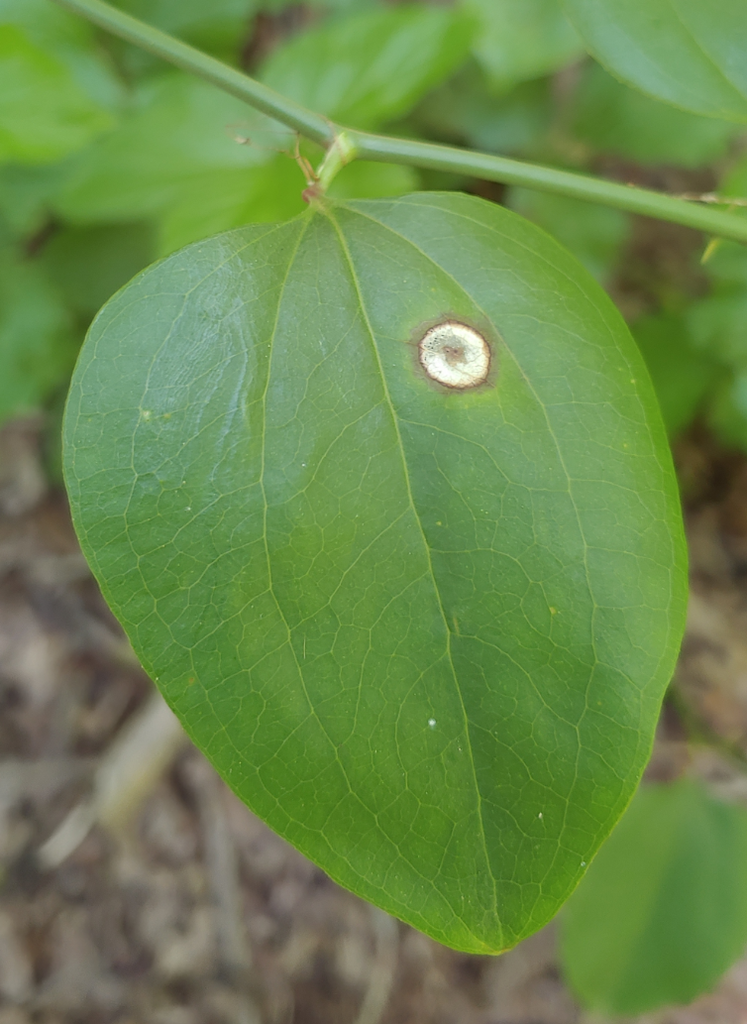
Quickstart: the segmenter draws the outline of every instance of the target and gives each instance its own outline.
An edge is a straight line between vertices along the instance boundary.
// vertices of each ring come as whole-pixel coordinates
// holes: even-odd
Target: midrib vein
[[[503,941],[503,927],[498,912],[497,881],[492,871],[487,845],[482,804],[482,795],[479,787],[472,748],[469,721],[451,650],[451,633],[431,557],[430,549],[414,499],[410,475],[399,425],[399,420],[390,394],[372,326],[364,300],[353,260],[342,231],[331,210],[324,211],[337,236],[361,310],[382,384],[384,395],[396,436],[408,498],[421,538],[430,575],[446,634],[446,651],[456,692],[458,696],[463,718],[465,737],[470,766],[475,788],[477,809],[483,850],[486,866],[492,881],[496,921],[501,934],[501,945]]]

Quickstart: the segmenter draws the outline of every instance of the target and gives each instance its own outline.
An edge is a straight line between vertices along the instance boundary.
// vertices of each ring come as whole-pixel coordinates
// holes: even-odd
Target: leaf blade
[[[688,0],[605,0],[601,4],[591,0],[563,0],[567,14],[584,40],[590,52],[618,79],[672,105],[707,116],[742,122],[747,121],[747,87],[743,71],[735,72],[735,54],[743,51],[747,40],[747,13],[739,0],[720,0],[718,18],[711,7],[707,15]],[[704,31],[710,43],[706,50],[702,42]]]
[[[694,781],[682,780],[674,784],[645,787],[640,792],[564,911],[561,949],[566,972],[587,1005],[608,1013],[629,1015],[650,1011],[668,1003],[687,1003],[709,988],[742,951],[746,937],[747,874],[744,867],[747,844],[747,817],[743,810],[714,800]]]
[[[546,921],[575,885],[587,860],[627,802],[648,754],[658,705],[674,656],[683,614],[682,549],[666,441],[647,392],[628,381],[638,355],[600,291],[556,245],[514,215],[469,197],[431,196],[330,205],[286,225],[241,230],[196,245],[154,267],[113,300],[96,321],[76,374],[66,417],[66,473],[80,541],[142,660],[201,747],[250,806],[339,882],[450,945],[473,952],[500,952]],[[590,641],[591,604],[567,479],[545,414],[562,427],[568,403],[532,388],[557,390],[558,342],[575,331],[589,363],[582,389],[601,375],[610,386],[603,438],[614,439],[616,483],[645,462],[648,499],[675,534],[665,538],[631,499],[600,516],[582,479],[576,488],[600,538],[627,543],[647,572],[590,563],[599,606],[596,645],[612,666],[597,670]],[[498,363],[494,384],[462,394],[433,389],[418,371],[411,331],[446,311],[486,331]],[[539,295],[549,303],[544,341],[525,326]],[[628,572],[625,608],[604,592],[604,575]],[[628,608],[636,594],[663,607],[646,613],[646,652],[640,653],[641,618]],[[563,443],[565,457],[586,464],[573,424]],[[554,358],[541,376],[526,360],[544,345]],[[597,316],[593,343],[584,340],[581,311]],[[571,320],[557,285],[575,281]],[[662,565],[648,566],[654,542]],[[636,429],[623,428],[637,406]],[[656,440],[641,429],[651,419]]]

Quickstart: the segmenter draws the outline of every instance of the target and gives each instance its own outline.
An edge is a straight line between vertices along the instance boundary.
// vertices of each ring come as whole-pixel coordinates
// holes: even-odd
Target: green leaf
[[[553,916],[626,805],[648,757],[662,694],[670,678],[685,619],[685,559],[677,492],[667,442],[642,360],[616,309],[587,273],[547,235],[507,210],[470,196],[426,193],[403,198],[318,205],[288,224],[251,226],[196,244],[146,271],[107,305],[94,323],[76,369],[65,420],[66,475],[76,528],[94,571],[140,658],[199,746],[252,809],[340,883],[452,947],[482,953],[507,949]],[[426,328],[448,317],[472,326],[477,366],[492,351],[487,381],[475,388],[449,389],[428,378],[420,363],[418,340]],[[443,351],[443,367],[461,364],[453,346]]]
[[[480,26],[473,48],[473,52],[497,88],[505,89],[519,82],[545,75],[562,67],[583,53],[583,45],[578,35],[563,13],[560,0],[463,0],[463,7],[477,18]]]
[[[712,986],[731,963],[742,954],[747,938],[747,815],[744,810],[711,799],[698,783],[682,780],[674,785],[644,787],[592,865],[562,916],[561,948],[564,967],[574,988],[587,1006],[607,1014],[637,1015],[669,1003],[686,1003]]]
[[[59,189],[66,173],[65,167],[64,163],[35,165],[9,164],[0,166],[0,213],[17,236],[29,235],[40,230],[48,218],[52,198]]]
[[[153,259],[153,228],[147,224],[131,224],[88,227],[65,227],[55,233],[43,251],[42,262],[49,278],[58,288],[72,308],[84,316],[91,316],[121,287]]]
[[[549,79],[539,79],[521,83],[504,95],[496,96],[485,74],[474,61],[470,61],[447,81],[427,95],[409,119],[416,133],[450,142],[459,142],[484,151],[506,153],[533,151],[544,143],[554,115]]]
[[[304,32],[277,49],[265,64],[260,76],[264,82],[283,94],[329,117],[359,128],[373,128],[385,121],[404,115],[428,90],[448,76],[466,58],[474,29],[472,20],[449,8],[414,4],[356,13],[335,19],[319,28]]]
[[[157,27],[170,34],[178,36],[203,49],[214,51],[228,50],[239,44],[242,34],[247,32],[251,16],[259,5],[255,0],[210,0],[210,4],[202,0],[115,0],[115,6],[148,23]]]
[[[697,347],[728,366],[747,366],[747,288],[726,286],[717,289],[709,296],[691,304],[687,311],[688,328]]]
[[[28,262],[20,262],[8,251],[0,253],[0,423],[13,416],[38,409],[53,390],[63,382],[69,373],[76,354],[75,343],[70,330],[69,315],[59,296],[36,266]]]
[[[738,448],[747,453],[747,368],[728,375],[716,392],[708,410],[707,421],[709,426],[724,445]]]
[[[509,193],[507,205],[541,226],[565,245],[598,280],[603,281],[608,278],[622,247],[630,233],[630,220],[623,212],[583,201],[522,188],[512,188]]]
[[[621,155],[642,163],[669,162],[689,167],[698,167],[722,158],[727,152],[730,144],[740,129],[731,122],[700,116],[663,104],[621,84],[609,75],[598,65],[591,64],[586,69],[574,101],[573,130],[577,136],[598,149]]]
[[[0,25],[13,25],[20,29],[33,45],[64,65],[69,75],[87,96],[96,110],[103,107],[115,113],[124,99],[123,86],[112,63],[98,42],[93,26],[80,17],[69,14],[48,0],[0,0]],[[54,96],[45,96],[46,103],[55,103]]]
[[[615,77],[656,98],[698,114],[743,122],[747,120],[747,7],[742,0],[716,0],[707,4],[700,0],[563,0],[565,10],[591,52]]]
[[[254,138],[254,128],[265,138],[268,121],[250,110],[246,105],[216,88],[180,72],[171,72],[142,83],[135,96],[133,109],[117,128],[77,157],[68,179],[56,200],[57,210],[65,217],[77,223],[132,221],[156,214],[181,201],[181,191],[195,176],[219,169],[239,169],[249,177],[249,169],[271,160],[273,153],[261,145],[239,145],[235,136]],[[289,139],[287,132],[277,134],[274,141],[281,146]],[[209,192],[203,197],[208,204],[212,198]]]
[[[85,94],[63,63],[33,44],[22,30],[14,25],[0,23],[0,162],[11,161],[41,163],[55,160],[79,148],[111,124],[111,116]]]
[[[709,276],[718,288],[732,286],[737,288],[741,287],[747,290],[747,246],[737,243],[724,240],[720,240],[714,252],[706,263],[704,268]]]
[[[641,318],[633,325],[633,334],[644,357],[655,388],[666,427],[670,436],[674,436],[690,424],[721,373],[721,367],[709,353],[697,350],[692,340],[686,319],[681,316],[665,313]]]
[[[689,304],[686,314],[688,328],[697,348],[727,366],[747,369],[747,249],[743,246],[722,241],[704,267],[712,281],[711,293],[704,298]]]
[[[735,162],[729,169],[728,173],[721,184],[720,191],[726,196],[733,196],[747,202],[747,158],[743,157]],[[735,208],[747,214],[744,205]],[[744,251],[744,246],[739,246],[739,249]]]

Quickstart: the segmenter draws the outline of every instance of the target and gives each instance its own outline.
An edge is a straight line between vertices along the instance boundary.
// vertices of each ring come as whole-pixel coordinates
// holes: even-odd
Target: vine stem
[[[111,6],[103,0],[51,0],[60,6],[82,16],[98,26],[215,85],[329,150],[341,135],[345,138],[347,161],[356,157],[374,161],[396,163],[458,173],[506,184],[519,185],[602,204],[630,212],[680,224],[714,235],[747,243],[747,218],[688,200],[632,186],[485,153],[460,148],[357,131],[336,124],[235,69],[183,42]]]

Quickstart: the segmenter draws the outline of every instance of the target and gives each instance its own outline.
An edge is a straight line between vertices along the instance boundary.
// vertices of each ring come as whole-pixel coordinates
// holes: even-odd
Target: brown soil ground
[[[185,742],[165,770],[124,825],[115,830],[98,826],[53,870],[39,867],[38,849],[86,794],[100,760],[149,700],[152,685],[135,664],[77,549],[62,492],[48,487],[41,468],[38,424],[25,421],[0,432],[0,873],[0,1024],[365,1024],[567,1024],[588,1021],[560,978],[551,927],[499,959],[455,954],[382,914],[338,887],[264,826],[226,790],[200,755]],[[722,794],[747,803],[747,780],[738,759],[747,757],[747,459],[721,452],[704,436],[691,436],[680,445],[677,456],[687,495],[693,590],[690,624],[675,688],[666,706],[650,774],[666,779],[684,771],[697,773]],[[734,967],[714,992],[688,1007],[646,1018],[649,1024],[736,1024],[747,1020],[747,958]],[[684,722],[711,733],[717,747],[686,743]]]

